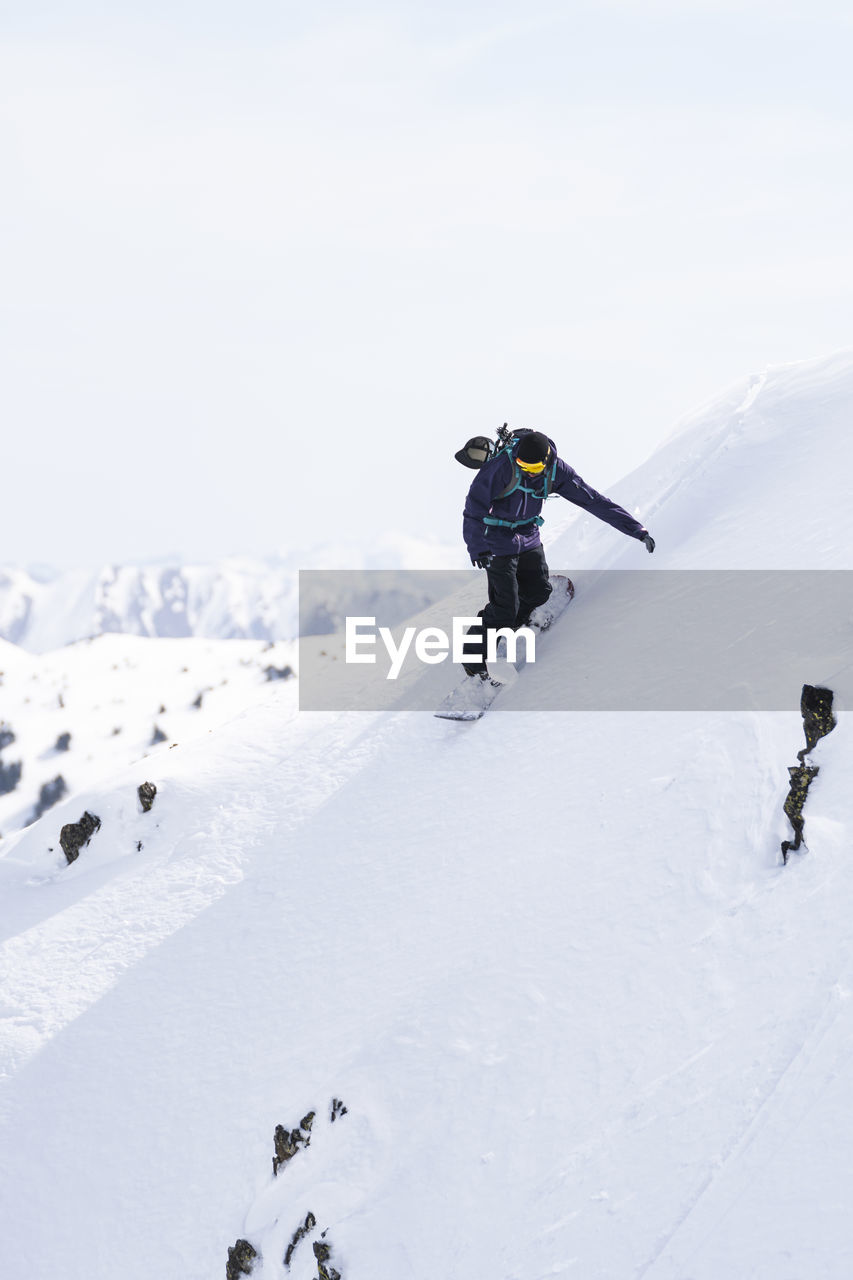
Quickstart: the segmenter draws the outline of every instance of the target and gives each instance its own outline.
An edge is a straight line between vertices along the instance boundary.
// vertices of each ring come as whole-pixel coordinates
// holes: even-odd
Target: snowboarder
[[[463,534],[473,565],[487,570],[489,601],[481,612],[482,629],[472,628],[465,648],[470,660],[463,664],[467,675],[486,677],[485,631],[505,627],[516,629],[526,624],[533,610],[551,595],[548,568],[539,535],[541,503],[554,492],[645,545],[650,554],[656,545],[645,527],[620,506],[592,489],[558,456],[555,442],[539,431],[517,431],[507,447],[482,464],[469,489],[464,509]]]

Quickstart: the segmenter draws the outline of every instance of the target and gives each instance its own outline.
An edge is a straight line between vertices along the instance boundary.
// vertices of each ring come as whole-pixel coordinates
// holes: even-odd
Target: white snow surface
[[[577,598],[530,669],[500,699],[517,714],[492,713],[471,726],[406,713],[297,713],[288,681],[211,733],[128,766],[84,789],[0,846],[2,1147],[0,1240],[15,1280],[206,1280],[224,1275],[228,1246],[245,1237],[259,1253],[253,1276],[305,1280],[318,1274],[311,1245],[323,1236],[342,1280],[537,1280],[558,1275],[593,1280],[841,1280],[853,1273],[853,1114],[848,1103],[853,1081],[853,740],[845,710],[811,757],[821,767],[806,804],[807,849],[780,865],[788,771],[804,741],[799,713],[524,713],[526,690],[595,655],[572,641]],[[550,547],[554,568],[632,566],[849,568],[853,356],[771,370],[698,415],[613,495],[637,507],[660,544],[656,556],[579,516]],[[310,1145],[272,1177],[274,1127],[295,1128],[310,1109],[317,1112]],[[57,847],[58,830],[88,808],[103,825],[70,868]],[[286,1245],[311,1211],[317,1225],[284,1269]],[[141,813],[135,787],[146,779],[159,787],[152,812]],[[2,663],[31,660],[4,645]],[[329,1122],[334,1097],[348,1113]]]
[[[14,740],[0,752],[0,765],[21,764],[20,780],[13,790],[0,795],[0,833],[7,835],[31,822],[43,788],[61,778],[69,792],[81,791],[112,776],[118,768],[196,740],[268,698],[274,681],[289,680],[288,703],[296,713],[296,644],[198,639],[153,639],[108,633],[37,657],[0,640],[0,729],[14,734]]]
[[[648,461],[608,491],[608,495],[638,516],[658,541],[654,556],[637,556],[635,544],[613,536],[609,528],[583,512],[560,510],[558,497],[548,503],[549,558],[554,564],[601,568],[708,569],[804,569],[853,567],[853,351],[840,351],[828,357],[772,368],[748,377],[684,419]]]

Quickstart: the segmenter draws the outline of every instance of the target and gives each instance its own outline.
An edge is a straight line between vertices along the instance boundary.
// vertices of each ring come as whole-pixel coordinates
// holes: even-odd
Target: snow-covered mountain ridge
[[[101,571],[29,569],[0,565],[0,638],[34,652],[46,652],[79,640],[106,633],[169,638],[252,639],[270,642],[293,639],[298,631],[298,569],[322,567],[340,569],[413,568],[445,569],[464,567],[467,561],[462,550],[403,536],[390,536],[367,551],[331,544],[267,559],[235,558],[211,565],[166,564],[105,566]],[[314,627],[318,631],[328,623],[324,612]],[[418,608],[418,600],[411,600],[410,609]]]
[[[585,1280],[845,1280],[853,1268],[848,1205],[853,1186],[853,952],[849,924],[853,903],[853,748],[846,709],[811,757],[821,768],[808,797],[805,850],[780,865],[788,771],[803,740],[798,712],[769,713],[548,713],[544,693],[571,668],[607,677],[579,595],[535,666],[501,697],[507,710],[465,727],[411,714],[294,714],[288,681],[219,729],[86,787],[0,847],[3,913],[0,1121],[4,1124],[0,1227],[14,1275],[72,1280],[207,1280],[225,1275],[229,1246],[248,1241],[255,1280],[317,1280],[319,1259],[347,1280],[581,1277]],[[649,520],[664,565],[689,544],[700,567],[738,567],[765,526],[782,556],[805,535],[810,569],[846,568],[845,516],[825,504],[821,477],[847,468],[853,377],[833,363],[800,368],[808,396],[786,370],[769,373],[761,389],[767,409],[753,436],[719,405],[620,487],[623,501],[657,503]],[[579,517],[548,548],[554,567],[602,568],[616,545],[644,567],[646,551],[605,529],[600,544]],[[798,503],[781,502],[775,455],[810,405],[809,448],[799,454]],[[59,829],[88,809],[103,825],[71,867],[56,848]],[[276,1126],[292,1131],[314,1110],[310,1142],[273,1175]],[[150,814],[135,799],[142,780],[159,788]],[[797,684],[823,678],[810,668],[793,674]],[[348,1109],[332,1124],[334,1098]]]

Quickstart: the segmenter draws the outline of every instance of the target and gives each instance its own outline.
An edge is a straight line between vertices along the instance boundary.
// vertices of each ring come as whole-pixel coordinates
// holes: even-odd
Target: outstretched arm
[[[652,545],[647,547],[649,551],[653,550],[654,543],[644,526],[637,521],[631,514],[610,499],[599,493],[585,483],[575,471],[560,459],[557,464],[557,473],[555,478],[554,491],[574,504],[588,511],[599,519],[627,535],[645,542],[647,537]]]

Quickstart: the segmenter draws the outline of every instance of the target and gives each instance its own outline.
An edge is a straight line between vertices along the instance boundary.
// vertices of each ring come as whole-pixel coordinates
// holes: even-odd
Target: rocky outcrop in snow
[[[295,1231],[288,1245],[284,1258],[284,1263],[285,1267],[289,1268],[295,1251],[299,1244],[316,1226],[316,1219],[314,1214],[309,1211],[304,1221]]]
[[[67,824],[62,827],[60,834],[60,844],[69,865],[78,858],[81,849],[87,845],[93,836],[101,827],[101,821],[98,816],[92,814],[86,810],[78,823]]]
[[[150,782],[145,782],[138,787],[137,792],[138,796],[143,812],[149,812],[153,805],[157,792],[156,785]]]
[[[297,1153],[310,1145],[317,1115],[313,1109],[303,1117],[297,1128],[290,1130],[281,1125],[276,1126],[274,1137],[275,1154],[273,1160],[273,1173],[276,1177],[281,1169],[292,1160]],[[311,1245],[317,1266],[317,1280],[342,1280],[341,1274],[331,1263],[332,1247],[327,1238],[328,1228],[324,1228]],[[283,1266],[289,1271],[295,1255],[301,1244],[317,1231],[318,1221],[314,1211],[309,1211],[293,1231],[282,1259]],[[247,1245],[247,1241],[239,1241],[229,1251],[228,1280],[241,1274],[241,1257],[248,1272],[256,1253],[237,1253],[238,1246]],[[338,1097],[331,1099],[328,1115],[329,1124],[347,1114],[347,1108]],[[288,1186],[287,1179],[282,1179],[282,1191]],[[280,1205],[275,1217],[282,1215]]]
[[[330,1244],[323,1241],[313,1242],[312,1248],[318,1264],[318,1280],[342,1280],[340,1272],[335,1267],[328,1265],[332,1252]]]
[[[254,1261],[258,1256],[257,1252],[248,1240],[238,1239],[234,1246],[228,1248],[228,1260],[226,1266],[226,1280],[239,1280],[240,1275],[247,1275],[252,1273]]]
[[[276,1127],[274,1138],[275,1154],[273,1158],[273,1175],[277,1176],[279,1169],[291,1160],[301,1147],[310,1145],[310,1135],[316,1113],[312,1110],[301,1120],[298,1128],[288,1131],[281,1124]]]
[[[819,774],[819,766],[806,765],[806,757],[814,748],[818,741],[832,730],[836,723],[832,708],[833,692],[826,688],[804,685],[801,697],[801,712],[804,723],[806,747],[797,753],[799,762],[798,766],[789,767],[790,789],[783,808],[794,830],[795,840],[784,840],[781,846],[783,863],[787,863],[788,853],[800,849],[804,835],[804,822],[803,809],[811,782]]]

